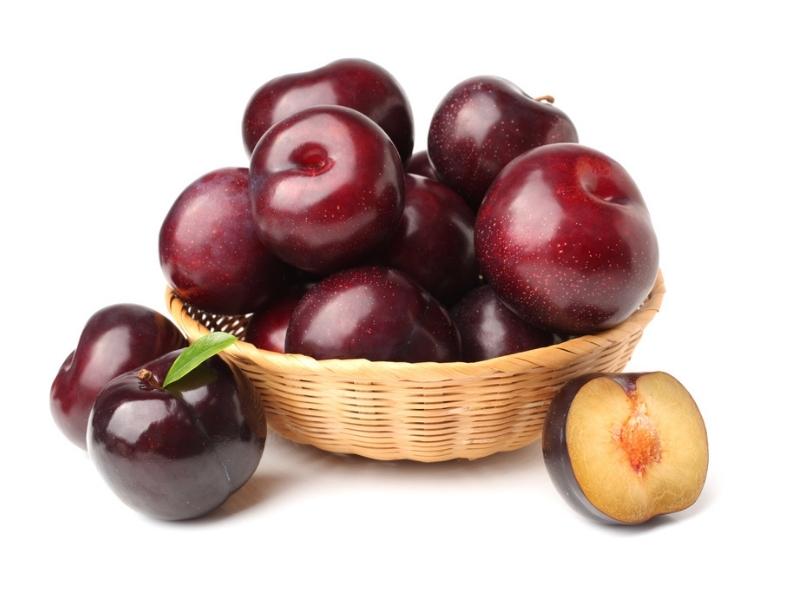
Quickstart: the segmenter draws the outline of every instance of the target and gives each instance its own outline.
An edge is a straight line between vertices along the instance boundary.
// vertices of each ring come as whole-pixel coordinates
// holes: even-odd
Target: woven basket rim
[[[644,329],[659,310],[666,290],[660,269],[654,285],[642,306],[625,321],[610,329],[570,339],[558,344],[475,362],[420,362],[416,363],[383,361],[372,361],[368,359],[330,359],[318,360],[301,354],[286,354],[260,349],[248,342],[240,340],[222,351],[237,358],[259,364],[267,363],[279,370],[314,372],[342,375],[372,371],[381,376],[393,375],[406,379],[416,373],[425,373],[425,380],[434,380],[439,373],[442,380],[451,379],[456,371],[462,371],[464,375],[479,377],[511,371],[518,371],[521,364],[529,366],[535,364],[556,368],[573,361],[580,356],[592,353],[610,345],[629,338],[635,333]],[[166,302],[170,312],[180,327],[193,339],[209,332],[208,328],[194,319],[188,312],[185,303],[169,286],[166,291]]]

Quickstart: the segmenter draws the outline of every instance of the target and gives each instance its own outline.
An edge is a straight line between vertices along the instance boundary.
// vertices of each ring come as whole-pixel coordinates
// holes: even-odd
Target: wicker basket
[[[409,459],[428,463],[458,458],[477,459],[498,452],[518,449],[538,440],[551,398],[567,380],[582,374],[599,371],[622,371],[645,328],[660,307],[665,288],[660,272],[654,287],[643,306],[621,325],[594,335],[581,336],[556,345],[474,363],[415,363],[373,362],[362,359],[318,361],[310,357],[265,351],[241,340],[224,351],[222,356],[238,367],[250,379],[262,396],[269,426],[288,439],[337,453],[350,453],[381,460]],[[241,337],[248,317],[216,316],[193,309],[168,289],[166,302],[178,326],[193,340],[212,330],[227,331]]]

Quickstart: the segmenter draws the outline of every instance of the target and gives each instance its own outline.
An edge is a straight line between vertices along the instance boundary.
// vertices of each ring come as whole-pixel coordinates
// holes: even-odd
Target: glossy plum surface
[[[248,151],[252,152],[262,135],[273,125],[305,109],[321,105],[337,105],[351,108],[367,116],[381,127],[391,139],[404,162],[411,155],[414,140],[412,115],[408,100],[397,82],[386,70],[371,62],[357,59],[342,59],[312,71],[287,75],[273,79],[262,86],[251,99],[245,111],[243,122],[243,137]]]
[[[227,314],[243,314],[255,310],[277,294],[284,286],[285,266],[260,242],[252,216],[249,197],[249,177],[247,168],[227,168],[208,173],[188,186],[174,203],[162,225],[159,241],[159,250],[162,269],[169,283],[180,296],[196,307],[209,312]]]
[[[421,176],[407,175],[405,179],[405,205],[400,223],[389,244],[385,259],[386,265],[402,270],[445,305],[450,305],[478,284],[478,274],[474,248],[474,213],[459,196],[442,184]]]
[[[552,333],[535,328],[521,319],[502,303],[490,286],[485,285],[471,291],[452,309],[451,316],[461,335],[463,361],[471,362],[480,361],[550,345],[556,343],[556,336]]]
[[[431,162],[427,151],[419,151],[421,152],[414,153],[406,163],[406,173],[422,176],[439,182],[439,177],[435,170]]]
[[[266,429],[260,402],[252,388],[241,379],[218,357],[214,357],[165,390],[160,385],[179,352],[174,352],[116,378],[102,391],[92,412],[88,436],[90,457],[113,491],[132,508],[157,518],[171,520],[188,519],[206,514],[221,504],[248,480],[257,467],[264,448]]]
[[[407,276],[396,270],[379,267],[361,267],[337,273],[319,283],[303,297],[292,315],[286,337],[286,352],[311,356],[318,359],[345,358],[363,358],[375,361],[444,362],[458,360],[460,353],[458,333],[448,314],[437,301]]]
[[[291,288],[283,295],[264,307],[251,318],[245,334],[245,341],[249,342],[262,349],[281,353],[285,352],[285,339],[289,321],[294,309],[311,285],[299,285]]]
[[[383,131],[365,116],[349,108],[329,106],[308,109],[280,122],[265,134],[254,151],[251,162],[251,194],[253,214],[262,240],[284,261],[301,269],[315,273],[329,273],[354,264],[387,239],[397,226],[403,209],[403,168],[395,147]]]
[[[435,111],[429,130],[428,151],[431,160],[442,181],[462,196],[473,208],[477,209],[491,183],[506,164],[524,152],[545,144],[560,142],[578,142],[575,126],[562,111],[547,102],[533,99],[512,83],[500,78],[483,76],[469,79],[459,84],[448,93]]]
[[[185,346],[186,342],[179,330],[164,316],[146,307],[133,304],[119,304],[103,308],[94,314],[85,325],[76,348],[66,359],[60,368],[52,384],[50,398],[51,411],[56,422],[67,437],[78,446],[86,449],[86,434],[89,415],[98,393],[111,379],[124,372],[137,367],[162,355]]]
[[[536,149],[517,158],[505,168],[489,190],[476,220],[476,252],[481,270],[502,300],[532,325],[548,330],[576,334],[585,334],[615,326],[632,314],[646,298],[655,281],[658,267],[658,246],[647,208],[636,185],[621,165],[599,152],[577,144],[553,144]]]

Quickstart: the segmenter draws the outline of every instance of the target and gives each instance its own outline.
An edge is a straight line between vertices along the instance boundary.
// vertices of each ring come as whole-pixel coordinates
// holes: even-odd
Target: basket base
[[[318,438],[310,438],[287,429],[281,429],[268,420],[271,431],[289,441],[298,444],[315,448],[322,451],[338,455],[357,456],[368,459],[380,461],[407,461],[427,463],[433,463],[460,460],[466,460],[470,461],[479,460],[500,453],[517,451],[541,440],[541,427],[536,434],[526,439],[515,440],[506,447],[499,447],[495,442],[483,447],[472,445],[462,453],[448,452],[442,453],[442,449],[409,450],[404,452],[397,448],[387,447],[383,448],[372,445],[359,446],[352,444],[344,444],[335,440],[328,442],[322,441]]]
[[[357,447],[351,444],[344,444],[333,441],[330,443],[322,442],[317,439],[310,440],[304,436],[295,436],[289,431],[277,429],[271,422],[269,426],[270,433],[281,437],[289,442],[339,456],[356,457],[383,462],[403,461],[425,463],[438,463],[463,460],[471,461],[478,460],[499,454],[520,450],[540,441],[542,436],[541,431],[530,439],[526,440],[519,440],[505,448],[498,448],[496,444],[482,448],[478,446],[472,447],[469,452],[457,456],[451,452],[445,459],[440,450],[417,450],[404,452],[397,448],[376,448],[372,446]]]

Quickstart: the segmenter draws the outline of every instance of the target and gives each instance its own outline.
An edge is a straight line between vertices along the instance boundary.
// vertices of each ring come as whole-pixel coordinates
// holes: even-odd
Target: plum
[[[273,126],[260,140],[251,157],[251,189],[252,211],[260,238],[283,261],[303,270],[319,274],[328,274],[362,261],[391,235],[399,222],[403,208],[403,167],[396,149],[385,133],[371,120],[352,109],[335,106],[321,106],[300,112]]]
[[[435,171],[444,182],[468,202],[476,211],[493,180],[508,163],[522,153],[545,144],[578,141],[577,133],[570,119],[564,113],[549,102],[553,98],[545,97],[548,101],[532,98],[509,81],[496,77],[481,76],[469,79],[455,86],[445,97],[437,108],[431,121],[428,139],[428,152]]]
[[[166,278],[177,294],[195,307],[216,314],[244,314],[255,310],[280,293],[285,286],[286,268],[259,239],[250,209],[248,170],[241,168],[227,168],[210,172],[189,185],[176,200],[164,221],[160,232],[159,249],[161,265]]]
[[[310,284],[293,286],[284,294],[263,308],[253,316],[248,324],[245,334],[245,341],[249,342],[262,349],[281,353],[285,352],[285,340],[290,318],[294,309],[304,294],[313,286]]]
[[[86,448],[87,423],[91,409],[99,392],[114,377],[162,355],[185,346],[186,342],[182,334],[166,317],[146,307],[133,304],[118,304],[103,308],[95,313],[85,325],[76,348],[66,359],[60,368],[52,384],[50,395],[51,411],[56,422],[66,436],[79,447]]]
[[[257,394],[247,381],[218,357],[210,358],[182,379],[166,387],[160,385],[180,352],[173,352],[115,378],[100,393],[91,414],[88,435],[89,456],[113,491],[132,508],[159,519],[176,520],[193,518],[206,514],[220,505],[249,479],[257,467],[264,449],[266,428],[263,411]]]
[[[393,269],[371,266],[351,269],[331,276],[317,284],[302,299],[293,312],[286,335],[286,352],[304,354],[319,359],[344,358],[364,358],[375,361],[436,362],[450,362],[460,358],[460,343],[458,332],[444,308],[428,293],[403,273]]]
[[[399,84],[386,70],[371,62],[359,59],[341,59],[318,69],[306,72],[286,75],[270,80],[255,92],[245,111],[242,128],[245,145],[251,153],[262,136],[271,126],[305,109],[321,105],[336,105],[351,108],[367,116],[385,131],[396,147],[402,159],[406,160],[411,154],[414,140],[413,121],[409,102]]]
[[[521,319],[502,303],[490,286],[486,285],[470,291],[451,311],[451,315],[461,335],[463,360],[474,362],[546,346],[556,343],[556,336],[552,333],[533,327]]]
[[[689,507],[697,500],[704,485],[708,466],[708,444],[704,421],[693,398],[678,380],[665,372],[621,374],[592,374],[575,379],[563,387],[551,403],[543,431],[542,448],[547,469],[557,488],[573,507],[590,516],[606,522],[625,524],[640,524],[657,515],[675,512]]]
[[[628,318],[646,298],[656,280],[659,256],[657,240],[646,205],[634,181],[620,164],[600,152],[578,144],[552,144],[538,148],[520,156],[506,166],[492,185],[478,213],[475,228],[476,253],[480,269],[501,299],[520,316],[533,325],[546,330],[581,335],[613,327]]]
[[[405,204],[400,223],[389,243],[383,260],[386,265],[404,271],[441,302],[449,306],[478,284],[478,273],[474,247],[474,214],[459,196],[442,184],[427,178],[415,175],[405,175]]]

